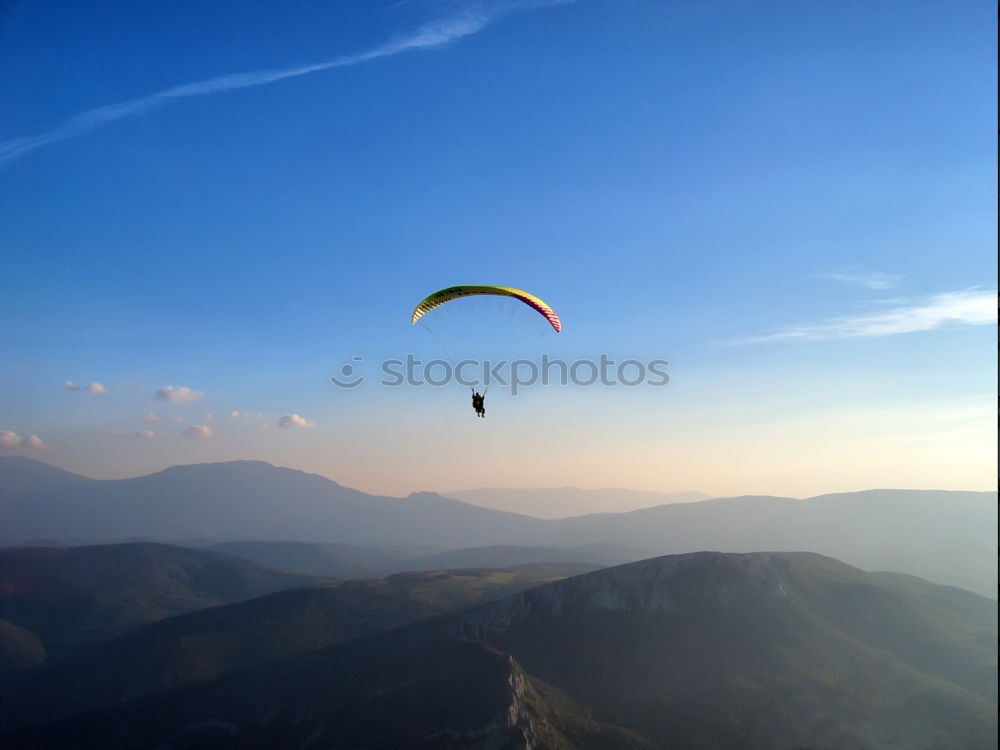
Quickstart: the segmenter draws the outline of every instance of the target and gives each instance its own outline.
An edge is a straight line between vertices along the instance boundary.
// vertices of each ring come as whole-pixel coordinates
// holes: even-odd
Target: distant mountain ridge
[[[621,488],[584,489],[573,487],[556,487],[552,488],[481,488],[452,491],[443,494],[480,507],[518,513],[544,519],[557,519],[597,513],[625,512],[672,503],[693,502],[709,499],[709,495],[694,491],[665,492],[636,490]]]
[[[541,563],[582,563],[603,567],[655,556],[654,552],[615,545],[592,544],[561,548],[538,546],[494,545],[432,552],[419,548],[375,547],[326,543],[247,541],[215,544],[210,549],[286,571],[343,578],[379,577],[401,572],[467,568],[498,568]]]
[[[415,493],[406,498],[375,496],[345,487],[327,478],[258,461],[241,461],[175,466],[150,475],[120,480],[86,480],[56,488],[49,482],[34,484],[23,478],[25,466],[37,474],[37,462],[22,459],[13,466],[6,457],[0,460],[14,480],[0,485],[0,514],[4,516],[3,540],[68,537],[76,539],[146,538],[166,541],[197,539],[227,541],[262,539],[392,545],[421,544],[443,548],[486,527],[513,537],[526,532],[535,519],[479,508],[431,493]]]
[[[665,505],[624,513],[608,513],[549,520],[482,508],[432,493],[414,493],[405,499],[368,495],[319,476],[259,462],[231,462],[174,467],[148,476],[122,480],[75,479],[31,461],[0,459],[0,514],[4,519],[1,541],[36,538],[150,538],[165,541],[193,539],[224,541],[273,540],[387,546],[427,546],[445,550],[502,545],[562,548],[593,544],[610,544],[662,553],[680,553],[708,549],[737,552],[772,550],[807,550],[828,555],[865,569],[904,572],[996,597],[997,493],[920,490],[879,490],[833,494],[807,499],[745,496]]]

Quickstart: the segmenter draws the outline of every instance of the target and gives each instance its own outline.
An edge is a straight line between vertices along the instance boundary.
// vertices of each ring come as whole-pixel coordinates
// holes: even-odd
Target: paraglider
[[[562,325],[559,317],[553,309],[541,299],[525,291],[509,287],[495,286],[456,286],[443,289],[430,295],[417,305],[412,314],[411,324],[416,324],[419,319],[432,310],[453,300],[474,295],[484,295],[505,296],[515,298],[532,308],[545,317],[556,332],[560,332]]]
[[[411,316],[411,324],[414,325],[430,312],[454,300],[476,296],[495,296],[513,298],[523,303],[543,317],[557,334],[561,332],[562,324],[558,314],[542,299],[525,291],[509,287],[486,285],[475,285],[473,286],[454,286],[442,289],[428,296],[415,307]],[[485,419],[485,390],[481,393],[472,387],[472,405],[477,417]]]

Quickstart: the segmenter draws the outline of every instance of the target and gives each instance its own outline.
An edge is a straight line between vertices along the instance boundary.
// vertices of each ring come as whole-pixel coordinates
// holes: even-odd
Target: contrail
[[[477,4],[457,16],[440,19],[427,23],[408,35],[394,39],[369,50],[316,63],[294,67],[225,75],[193,83],[173,87],[142,97],[85,111],[70,118],[51,131],[0,142],[0,167],[19,157],[46,145],[80,136],[102,126],[125,118],[139,116],[177,100],[264,85],[317,72],[350,66],[414,50],[434,48],[476,33],[502,17],[516,11],[571,3],[576,0],[524,0],[486,8]]]

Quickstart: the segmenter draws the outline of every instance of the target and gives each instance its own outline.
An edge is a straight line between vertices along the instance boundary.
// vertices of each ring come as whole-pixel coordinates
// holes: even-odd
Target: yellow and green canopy
[[[455,299],[476,295],[488,295],[512,297],[531,307],[547,319],[556,332],[561,332],[561,322],[559,317],[553,309],[541,299],[522,290],[508,287],[496,286],[454,286],[440,290],[430,295],[417,305],[412,314],[411,323],[414,324],[428,312]]]

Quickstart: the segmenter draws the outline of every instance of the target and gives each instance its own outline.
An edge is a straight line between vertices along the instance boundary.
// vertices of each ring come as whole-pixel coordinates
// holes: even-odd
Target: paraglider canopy
[[[556,332],[560,332],[562,325],[559,317],[553,309],[541,299],[522,290],[508,287],[496,286],[453,286],[441,290],[430,295],[417,305],[412,314],[411,324],[416,324],[419,319],[432,310],[453,300],[474,295],[484,295],[503,296],[515,298],[532,308],[545,317]]]

